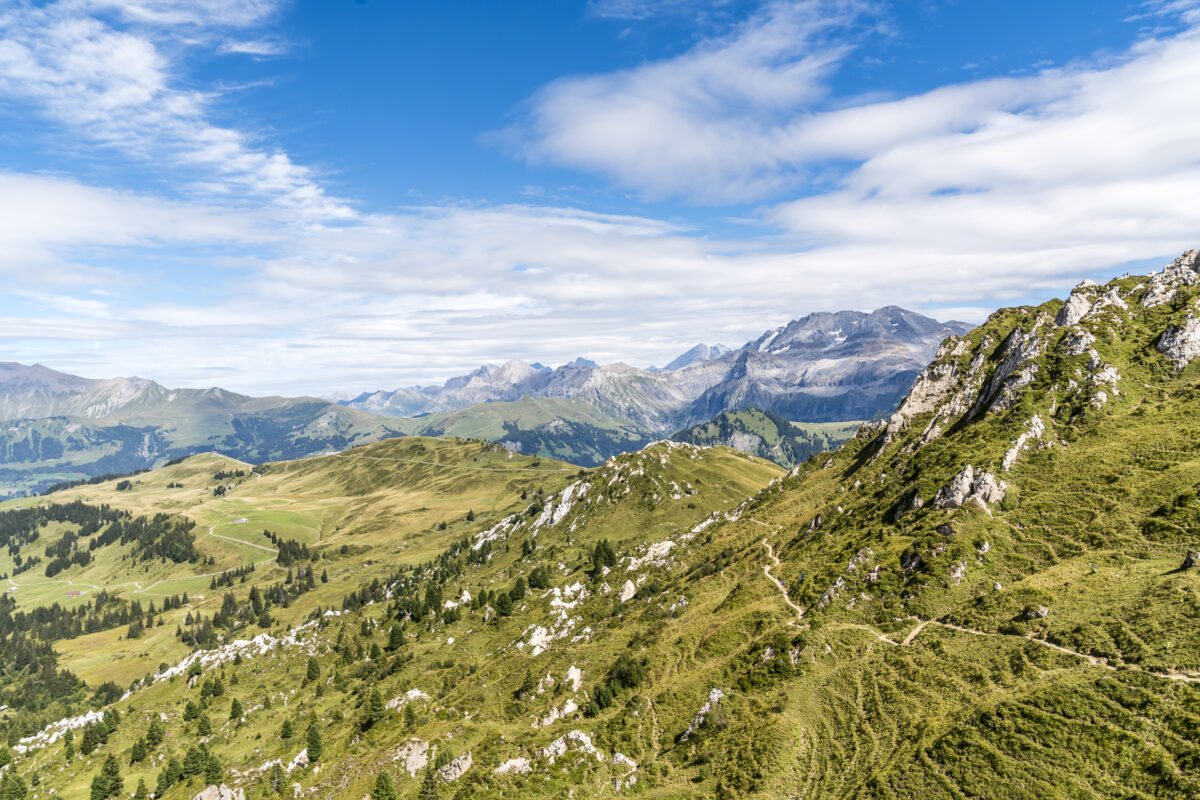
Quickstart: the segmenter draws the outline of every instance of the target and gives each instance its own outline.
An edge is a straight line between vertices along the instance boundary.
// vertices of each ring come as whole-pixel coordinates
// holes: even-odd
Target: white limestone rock
[[[724,696],[724,692],[718,688],[714,688],[710,690],[707,700],[697,713],[692,722],[680,737],[680,742],[686,741],[692,734],[704,724],[709,714],[713,711]]]
[[[976,472],[968,463],[952,480],[950,484],[939,489],[933,504],[939,508],[960,508],[975,499],[985,508],[1004,499],[1008,486],[989,472],[983,471]]]
[[[1160,336],[1156,345],[1156,349],[1167,357],[1177,369],[1182,369],[1198,356],[1200,356],[1200,320],[1190,313],[1182,326],[1170,325]]]
[[[451,783],[457,780],[469,770],[473,764],[472,755],[468,752],[457,757],[450,762],[439,769],[438,772],[439,777],[446,783]]]
[[[411,739],[399,748],[393,755],[393,759],[399,761],[404,769],[414,778],[429,762],[429,744],[423,740]]]
[[[1174,298],[1178,286],[1194,284],[1200,279],[1200,250],[1189,250],[1176,259],[1161,272],[1150,277],[1148,289],[1141,302],[1144,307],[1149,308],[1158,307]]]
[[[1021,452],[1028,449],[1031,441],[1040,439],[1044,436],[1045,428],[1041,415],[1036,414],[1030,419],[1026,431],[1019,435],[1013,445],[1006,453],[1002,461],[1002,471],[1008,472],[1016,462]]]

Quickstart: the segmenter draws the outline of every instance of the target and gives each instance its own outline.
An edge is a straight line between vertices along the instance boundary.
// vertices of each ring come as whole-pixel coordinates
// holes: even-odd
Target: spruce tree
[[[223,783],[225,775],[224,767],[215,755],[209,753],[204,770],[204,779],[208,785],[219,785]]]
[[[152,749],[156,748],[162,743],[165,733],[165,727],[160,717],[156,716],[151,718],[145,737],[146,744]]]
[[[418,795],[419,800],[438,800],[438,794],[437,773],[431,766],[425,770],[425,774],[420,787]]]
[[[149,792],[144,779],[140,779],[134,795],[134,800],[148,800],[149,796]]]
[[[232,720],[239,720],[244,715],[244,711],[242,703],[238,698],[234,698],[231,703],[230,718]]]
[[[197,726],[197,732],[199,736],[204,737],[210,736],[212,732],[211,722],[206,713],[199,718]]]
[[[130,765],[135,764],[146,759],[148,755],[148,750],[146,741],[140,738],[133,743],[130,759]]]
[[[405,639],[402,627],[398,624],[394,624],[390,629],[388,643],[388,649],[392,651],[398,650],[404,643]]]
[[[511,597],[506,593],[501,593],[496,597],[495,606],[497,611],[500,616],[506,617],[511,616],[513,609],[513,605]]]
[[[316,762],[321,758],[323,751],[323,744],[319,729],[315,724],[311,724],[308,728],[306,736],[307,755],[310,762]]]
[[[399,800],[399,796],[393,779],[390,773],[385,770],[381,770],[377,775],[370,796],[372,800]]]
[[[306,673],[306,681],[311,682],[317,680],[320,676],[320,666],[316,656],[308,658]]]
[[[285,718],[280,730],[280,735],[281,739],[287,740],[294,737],[294,730],[291,718]]]

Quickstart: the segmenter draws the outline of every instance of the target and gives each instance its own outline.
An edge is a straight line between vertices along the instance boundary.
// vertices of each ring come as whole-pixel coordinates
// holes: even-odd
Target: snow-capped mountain
[[[634,422],[652,431],[667,432],[728,412],[755,406],[793,419],[836,420],[869,418],[891,409],[946,336],[967,331],[973,326],[957,322],[944,323],[895,306],[868,313],[849,311],[811,314],[764,334],[734,351],[719,345],[697,344],[661,369],[641,369],[620,363],[598,366],[582,358],[552,370],[514,360],[499,366],[484,366],[437,387],[415,387],[361,395],[344,405],[379,413],[407,416],[454,411],[485,402],[512,402],[523,396],[579,400],[617,419]]]

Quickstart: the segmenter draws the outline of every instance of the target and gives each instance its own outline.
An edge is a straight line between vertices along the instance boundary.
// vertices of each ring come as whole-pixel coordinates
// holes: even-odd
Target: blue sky
[[[1200,240],[1200,5],[1190,0],[1103,2],[808,0],[589,0],[386,2],[379,0],[14,0],[0,4],[0,360],[34,361],[89,376],[141,374],[171,385],[219,385],[254,393],[330,393],[431,382],[507,357],[558,363],[577,357],[661,364],[699,340],[735,345],[809,311],[900,304],[942,317],[980,320],[991,308],[1064,294],[1081,277],[1107,278],[1132,266],[1150,268]]]

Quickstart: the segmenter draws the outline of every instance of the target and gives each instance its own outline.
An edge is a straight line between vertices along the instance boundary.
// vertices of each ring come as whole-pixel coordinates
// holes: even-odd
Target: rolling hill
[[[724,448],[661,441],[585,470],[478,442],[412,437],[259,469],[205,456],[136,477],[0,505],[6,565],[41,557],[0,601],[0,728],[12,745],[5,779],[68,800],[143,782],[167,800],[218,795],[321,797],[974,798],[1187,798],[1200,794],[1200,546],[1200,427],[1200,252],[1192,251],[1158,273],[1078,286],[1067,300],[998,311],[980,328],[946,340],[889,419],[863,427],[837,450],[784,471],[766,460]],[[192,587],[185,602],[173,586],[156,596],[140,578],[173,572]],[[50,557],[68,565],[46,577]]]
[[[197,452],[218,451],[232,457],[257,462],[306,456],[402,434],[400,428],[388,419],[314,398],[253,398],[217,388],[169,390],[154,382],[138,378],[92,380],[57,372],[44,367],[5,363],[0,368],[0,490],[12,494],[40,491],[56,483],[140,470]]]

